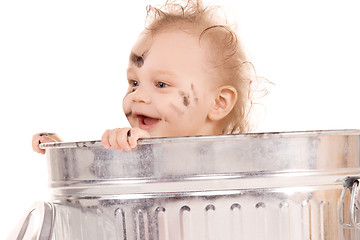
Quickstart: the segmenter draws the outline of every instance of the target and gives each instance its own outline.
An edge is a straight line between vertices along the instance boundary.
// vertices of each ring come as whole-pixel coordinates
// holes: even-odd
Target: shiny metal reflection
[[[138,150],[127,152],[120,152],[103,148],[99,140],[71,143],[47,143],[40,146],[48,151],[49,180],[56,217],[53,229],[53,239],[170,239],[174,240],[197,239],[291,239],[295,240],[314,239],[359,239],[360,231],[357,227],[359,220],[359,197],[357,185],[351,187],[351,194],[345,194],[344,189],[348,189],[346,180],[350,176],[354,179],[360,179],[360,130],[339,130],[335,131],[322,131],[275,133],[150,139],[140,140]]]

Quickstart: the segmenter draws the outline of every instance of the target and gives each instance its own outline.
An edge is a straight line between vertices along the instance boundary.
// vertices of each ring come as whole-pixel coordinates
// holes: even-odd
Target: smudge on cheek
[[[170,103],[170,105],[171,109],[172,109],[179,115],[183,115],[185,111],[183,111],[183,110],[172,103]]]
[[[190,97],[189,94],[186,93],[182,91],[179,92],[179,93],[182,98],[182,103],[183,101],[184,106],[188,107],[190,103],[190,99],[189,101]]]
[[[193,84],[191,84],[191,87],[192,93],[194,97],[194,100],[197,104],[199,100],[199,99],[197,95],[197,93]]]
[[[130,118],[128,117],[132,116],[132,111],[125,113],[126,118]]]
[[[190,104],[189,99],[188,97],[184,96],[183,99],[183,103],[186,107],[187,106]]]

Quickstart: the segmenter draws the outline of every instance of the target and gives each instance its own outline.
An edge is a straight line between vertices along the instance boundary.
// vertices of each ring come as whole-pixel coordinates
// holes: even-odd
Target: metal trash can
[[[213,240],[249,239],[254,240],[326,240],[333,239],[360,240],[360,198],[359,194],[360,164],[360,130],[294,132],[192,137],[146,139],[140,141],[138,149],[130,152],[119,152],[115,150],[106,150],[99,141],[52,143],[41,144],[47,151],[47,155],[52,199],[51,203],[43,203],[33,208],[41,211],[42,227],[37,234],[38,239],[53,239],[90,240],[94,239],[139,240]],[[22,233],[26,232],[25,223]],[[19,234],[19,239],[25,234]]]

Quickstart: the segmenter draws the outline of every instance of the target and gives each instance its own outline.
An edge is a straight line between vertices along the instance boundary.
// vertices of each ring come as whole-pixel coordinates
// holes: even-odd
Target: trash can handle
[[[342,191],[338,208],[338,214],[340,223],[343,227],[350,228],[355,228],[360,229],[360,222],[357,222],[356,217],[356,211],[360,211],[360,198],[359,194],[360,190],[359,184],[360,178],[358,177],[347,177],[344,181],[344,187]],[[351,190],[350,191],[349,213],[350,222],[349,223],[345,223],[344,216],[344,200],[347,189]]]
[[[16,240],[21,240],[28,239],[27,236],[30,236],[30,239],[41,240],[52,240],[52,232],[54,223],[55,215],[55,210],[52,204],[47,202],[37,202],[31,207],[27,216],[26,217],[17,237]],[[40,214],[40,220],[38,229],[34,230],[29,230],[29,224],[34,215],[38,211]]]
[[[350,218],[351,224],[357,228],[358,229],[360,229],[360,223],[356,221],[356,212],[355,214],[356,209],[359,209],[360,207],[358,203],[359,199],[359,180],[357,180],[353,182],[353,183],[351,191],[350,206]]]

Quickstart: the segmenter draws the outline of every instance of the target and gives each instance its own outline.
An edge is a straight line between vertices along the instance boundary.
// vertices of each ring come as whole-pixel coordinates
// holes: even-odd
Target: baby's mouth
[[[148,130],[156,126],[160,121],[160,119],[150,117],[143,115],[137,115],[136,117],[138,118],[139,128],[146,130]]]

